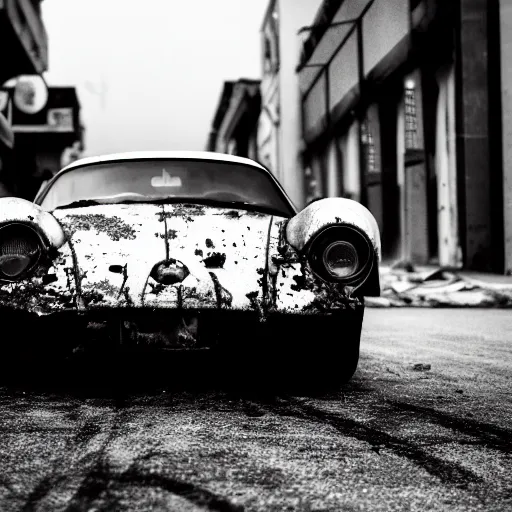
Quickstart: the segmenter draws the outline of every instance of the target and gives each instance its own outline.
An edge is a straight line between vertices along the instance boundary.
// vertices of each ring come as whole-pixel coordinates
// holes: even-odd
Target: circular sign
[[[24,76],[20,76],[17,80],[14,89],[14,103],[17,109],[27,114],[34,114],[41,111],[46,105],[48,98],[48,90],[44,81],[39,75],[28,75]]]

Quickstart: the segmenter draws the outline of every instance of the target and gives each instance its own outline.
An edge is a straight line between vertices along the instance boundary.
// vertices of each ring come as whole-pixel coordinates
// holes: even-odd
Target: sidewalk
[[[365,297],[366,307],[479,307],[512,308],[512,276],[507,276],[459,270],[447,269],[431,266],[416,266],[396,264],[394,265],[381,265],[381,297]]]

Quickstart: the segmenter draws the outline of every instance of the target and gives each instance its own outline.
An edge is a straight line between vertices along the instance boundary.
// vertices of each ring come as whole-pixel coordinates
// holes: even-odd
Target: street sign
[[[48,98],[48,90],[44,81],[39,75],[32,76],[26,75],[18,78],[14,87],[14,105],[22,112],[28,114],[35,114],[41,111],[46,105]]]

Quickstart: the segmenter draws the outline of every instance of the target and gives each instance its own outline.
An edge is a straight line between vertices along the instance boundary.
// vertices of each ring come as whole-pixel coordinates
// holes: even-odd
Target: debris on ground
[[[471,277],[469,273],[449,269],[437,268],[420,269],[407,262],[400,261],[388,267],[381,267],[381,297],[365,297],[366,307],[484,307],[507,308],[512,307],[512,279],[478,279]]]
[[[418,363],[413,365],[413,370],[416,371],[427,371],[431,370],[431,366],[430,364],[426,364]]]

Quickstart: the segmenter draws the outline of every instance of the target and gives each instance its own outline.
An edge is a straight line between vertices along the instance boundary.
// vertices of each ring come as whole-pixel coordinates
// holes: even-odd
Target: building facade
[[[259,88],[260,84],[260,80],[241,79],[237,81],[225,81],[214,117],[206,148],[209,151],[231,154],[258,160],[257,136],[258,120],[260,114],[261,98]]]
[[[500,52],[500,2],[495,0],[325,0],[311,23],[299,62],[298,71],[301,100],[303,149],[301,155],[306,202],[316,197],[337,196],[349,197],[364,203],[374,214],[381,230],[384,260],[404,259],[420,264],[430,264],[503,273],[512,263],[505,262],[504,237],[502,130],[501,105],[503,101],[500,74],[509,61]],[[502,0],[501,25],[512,24],[512,6]],[[512,224],[512,195],[505,201],[508,223]],[[509,242],[507,259],[512,259],[512,235]],[[512,39],[507,39],[508,49],[512,52]],[[512,75],[507,82],[512,87]]]
[[[60,170],[63,166],[79,156],[83,148],[84,129],[80,119],[80,104],[74,87],[48,87],[44,92],[38,91],[46,96],[41,99],[36,93],[30,94],[30,90],[26,90],[24,95],[19,92],[24,90],[18,86],[3,89],[9,99],[2,114],[9,119],[14,134],[13,165],[4,175],[4,183],[14,195],[32,201],[42,184]]]
[[[41,17],[40,4],[42,0],[0,0],[0,86],[15,77],[22,75],[41,75],[48,67],[48,45],[46,32]],[[9,190],[4,180],[5,176],[14,173],[14,149],[15,139],[10,120],[7,116],[9,99],[5,91],[0,91],[0,196],[11,195],[13,191]]]
[[[503,174],[503,201],[504,223],[504,269],[507,274],[512,275],[512,64],[512,3],[507,0],[499,0],[499,17],[500,21],[499,34],[495,32],[495,37],[499,40],[500,48],[500,75],[501,95],[494,99],[499,104],[494,108],[501,110],[502,126],[502,143],[501,148],[495,148],[496,151],[502,150],[503,158],[502,170]]]
[[[300,119],[300,99],[296,69],[301,43],[299,32],[301,27],[310,23],[322,0],[270,0],[261,28],[262,54],[261,107],[258,129],[258,152],[261,162],[271,170],[281,183],[296,206],[300,208],[304,205],[303,180],[301,178],[301,168],[299,156],[301,142]]]

